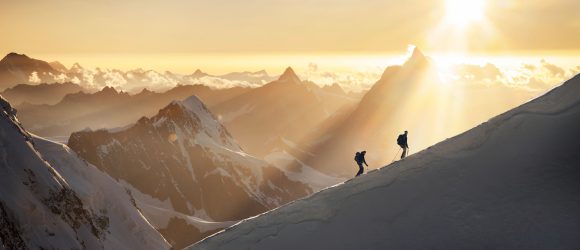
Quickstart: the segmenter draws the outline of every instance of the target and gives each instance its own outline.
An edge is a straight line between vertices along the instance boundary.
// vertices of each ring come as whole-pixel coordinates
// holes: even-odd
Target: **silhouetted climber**
[[[366,151],[361,151],[363,152],[356,152],[354,160],[355,160],[359,167],[359,171],[357,172],[356,176],[358,176],[364,172],[363,164],[365,164],[368,168],[368,164],[366,162],[365,157]]]
[[[405,158],[407,154],[407,152],[409,147],[408,146],[407,139],[408,131],[405,131],[404,134],[400,134],[397,139],[397,143],[403,150],[401,157],[401,159]]]

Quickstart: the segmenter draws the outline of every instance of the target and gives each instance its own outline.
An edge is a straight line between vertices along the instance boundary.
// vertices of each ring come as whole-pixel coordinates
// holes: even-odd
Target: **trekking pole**
[[[395,159],[401,150],[401,148],[399,148],[399,149],[393,158],[391,162],[391,163],[395,161]]]

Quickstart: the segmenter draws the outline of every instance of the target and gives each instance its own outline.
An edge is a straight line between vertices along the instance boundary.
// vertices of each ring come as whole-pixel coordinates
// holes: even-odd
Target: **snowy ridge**
[[[272,164],[285,173],[285,175],[289,178],[294,181],[298,181],[310,186],[313,191],[319,191],[324,188],[343,182],[345,180],[341,178],[329,176],[305,164],[301,161],[284,150],[271,153],[265,157],[266,161]],[[300,166],[299,171],[294,171],[288,168],[293,162],[297,162]]]
[[[233,140],[227,131],[217,120],[213,115],[201,101],[195,96],[192,96],[182,101],[174,102],[180,105],[189,111],[194,115],[200,118],[202,126],[201,131],[206,134],[211,138],[221,142],[225,146],[230,149],[237,151],[241,151],[241,148]]]
[[[122,181],[123,185],[129,190],[135,201],[137,206],[155,228],[165,228],[168,226],[170,218],[177,218],[185,220],[190,225],[198,229],[202,232],[214,231],[215,230],[225,228],[237,223],[237,221],[230,221],[218,222],[212,221],[203,210],[198,212],[200,217],[192,216],[177,212],[173,207],[169,200],[162,201],[143,193],[124,181]]]
[[[224,227],[229,226],[241,219],[257,214],[308,194],[312,191],[308,186],[300,182],[290,180],[283,172],[263,161],[245,153],[237,144],[229,133],[196,97],[193,96],[183,101],[173,101],[152,117],[143,117],[131,126],[113,132],[109,130],[83,131],[73,133],[68,141],[69,146],[82,157],[124,184],[133,194],[137,205],[152,224],[176,248],[184,247]]]
[[[111,179],[91,166],[83,162],[62,145],[31,136],[21,125],[16,117],[16,112],[4,99],[0,98],[1,109],[0,116],[0,224],[2,230],[0,234],[3,248],[14,249],[27,248],[31,249],[44,248],[68,249],[72,248],[107,249],[130,249],[134,247],[145,247],[149,245],[162,250],[170,247],[160,234],[151,227],[135,208],[130,205],[129,197],[115,189],[121,188]]]
[[[103,246],[107,249],[120,248],[135,248],[133,247],[146,248],[163,249],[168,248],[168,244],[155,229],[131,202],[131,197],[120,184],[107,175],[78,157],[72,150],[65,145],[59,143],[55,143],[39,137],[33,136],[35,145],[45,158],[62,176],[66,180],[68,185],[74,190],[86,206],[107,216],[109,224],[108,231],[115,242],[125,242],[123,247],[115,244],[119,244],[109,242]]]
[[[315,194],[309,197],[244,221],[205,239],[188,249],[237,249],[241,248],[264,249],[424,249],[463,249],[484,248],[533,249],[576,248],[580,243],[580,206],[578,182],[580,175],[580,140],[575,135],[580,135],[580,76],[576,76],[543,96],[499,116],[475,128],[411,156],[406,159]]]

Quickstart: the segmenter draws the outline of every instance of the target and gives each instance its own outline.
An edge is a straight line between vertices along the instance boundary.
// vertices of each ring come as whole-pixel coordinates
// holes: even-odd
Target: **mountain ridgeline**
[[[0,95],[0,174],[0,237],[2,248],[11,249],[123,249],[136,248],[169,249],[170,245],[148,222],[131,202],[131,196],[117,183],[107,175],[81,159],[64,145],[44,140],[29,133],[18,121],[15,109]]]
[[[580,199],[579,181],[580,175],[580,141],[576,135],[580,135],[580,74],[541,97],[500,115],[466,132],[428,148],[405,159],[269,212],[245,221],[201,241],[187,249],[238,249],[242,246],[249,246],[253,249],[467,249],[479,248],[502,249],[574,249],[580,244]]]
[[[200,70],[185,75],[147,70],[87,69],[76,63],[69,68],[56,61],[49,63],[12,52],[0,61],[1,116],[0,123],[0,198],[0,239],[4,248],[162,249],[190,247],[204,249],[235,249],[251,247],[261,249],[448,248],[558,248],[557,241],[565,247],[577,245],[579,209],[577,185],[580,145],[573,135],[578,134],[579,75],[543,96],[485,122],[489,118],[529,99],[533,91],[511,99],[509,92],[483,90],[470,84],[449,86],[442,81],[430,58],[415,48],[403,65],[388,66],[368,91],[360,93],[347,92],[338,84],[323,86],[300,78],[290,66],[277,78],[263,71],[211,75]],[[387,165],[400,156],[395,138],[405,130],[409,130],[410,157],[339,185],[358,171],[352,156],[363,149],[371,169]],[[486,109],[490,95],[502,103]],[[67,141],[67,146],[53,141],[57,139]]]
[[[204,231],[197,225],[172,214],[178,214],[196,217],[210,221],[237,221],[263,212],[313,192],[307,185],[288,179],[283,172],[265,162],[245,153],[237,144],[226,129],[217,120],[197,97],[193,96],[183,101],[174,101],[150,118],[141,118],[132,126],[114,131],[109,130],[83,131],[72,133],[68,145],[83,158],[114,178],[130,187],[136,193],[143,193],[136,197],[147,196],[156,201],[143,206],[153,206],[169,201],[163,208],[169,210],[162,224],[155,225],[175,247],[182,247],[192,243],[216,231]],[[143,209],[146,217],[155,216],[155,210]],[[147,203],[144,199],[139,202]]]

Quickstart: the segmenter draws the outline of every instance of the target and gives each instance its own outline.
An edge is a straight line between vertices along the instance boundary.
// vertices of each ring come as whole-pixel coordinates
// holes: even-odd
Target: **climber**
[[[357,172],[356,176],[358,176],[364,172],[363,164],[365,164],[368,168],[368,164],[367,164],[365,159],[366,151],[361,151],[363,152],[356,152],[355,157],[354,159],[356,163],[357,163],[359,167],[359,171]]]
[[[408,147],[407,139],[408,131],[405,131],[404,134],[400,134],[397,139],[397,143],[403,150],[401,157],[401,159],[405,158],[407,154],[409,146]]]

